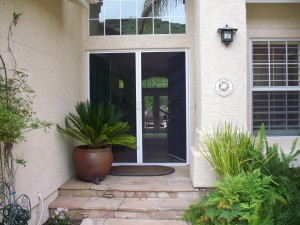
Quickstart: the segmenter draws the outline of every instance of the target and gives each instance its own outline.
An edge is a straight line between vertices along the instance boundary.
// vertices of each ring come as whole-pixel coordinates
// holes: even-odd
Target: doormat
[[[161,176],[171,174],[175,172],[175,169],[171,167],[165,166],[148,166],[144,165],[146,166],[113,166],[110,171],[109,173],[110,175],[119,176]]]

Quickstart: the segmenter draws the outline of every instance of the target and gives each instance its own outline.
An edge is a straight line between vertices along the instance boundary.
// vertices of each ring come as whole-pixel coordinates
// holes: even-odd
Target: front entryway
[[[186,163],[187,156],[186,119],[186,110],[187,106],[186,95],[186,51],[158,52],[148,52],[136,51],[138,52],[116,53],[89,53],[89,60],[90,73],[89,80],[89,87],[90,101],[94,102],[105,101],[113,103],[119,109],[123,112],[123,119],[128,122],[131,128],[131,133],[137,137],[137,143],[138,147],[137,151],[132,150],[125,147],[114,147],[114,162],[119,163]]]

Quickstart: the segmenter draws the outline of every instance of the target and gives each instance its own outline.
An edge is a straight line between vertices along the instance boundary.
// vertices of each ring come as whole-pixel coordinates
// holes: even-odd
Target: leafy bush
[[[298,167],[291,168],[293,163],[297,158],[300,154],[300,150],[296,150],[297,138],[292,144],[290,153],[286,154],[277,144],[269,145],[265,137],[264,136],[265,146],[265,153],[261,153],[259,160],[257,162],[256,167],[261,169],[262,174],[268,176],[272,176],[272,182],[271,184],[275,189],[279,196],[280,195],[285,199],[286,203],[278,202],[274,208],[275,214],[275,225],[291,225],[300,224],[300,168]]]
[[[254,138],[248,132],[244,132],[240,130],[237,126],[233,127],[231,123],[225,123],[224,125],[220,125],[215,129],[213,134],[211,134],[207,131],[202,133],[200,136],[200,143],[201,147],[198,149],[210,164],[216,171],[220,177],[224,177],[227,175],[237,175],[243,171],[252,171],[253,166],[254,162],[253,152],[255,151]]]
[[[243,172],[235,176],[229,175],[225,176],[224,179],[216,183],[217,191],[210,193],[209,197],[204,197],[199,203],[191,206],[184,214],[184,219],[192,222],[193,225],[221,225],[225,224],[236,225],[270,225],[274,224],[273,218],[274,210],[273,210],[277,200],[282,200],[274,190],[271,185],[271,177],[262,175],[259,170],[255,170],[249,173]]]
[[[273,203],[274,199],[264,199],[266,206],[273,204],[272,214],[267,217],[277,225],[291,225],[300,224],[300,168],[291,168],[293,163],[300,154],[300,150],[296,150],[296,146],[297,140],[294,141],[289,154],[285,154],[281,148],[276,144],[270,146],[267,141],[264,125],[262,125],[258,134],[254,137],[248,133],[244,133],[237,129],[237,127],[233,128],[231,124],[225,123],[224,126],[218,126],[213,135],[206,133],[201,136],[202,145],[201,152],[220,176],[224,183],[228,183],[230,179],[235,180],[239,185],[237,190],[242,190],[243,186],[247,189],[255,189],[255,181],[253,184],[245,182],[237,181],[246,174],[244,172],[250,172],[257,173],[255,169],[259,169],[260,173],[271,181],[268,185],[272,189],[273,197],[276,192],[276,204]],[[248,217],[249,213],[244,209],[240,211],[240,205],[245,201],[249,201],[253,203],[253,196],[246,194],[249,192],[243,192],[244,201],[239,195],[237,202],[238,206],[235,204],[227,206],[233,208],[232,212],[223,212],[218,204],[214,205],[212,199],[218,199],[221,193],[230,193],[222,199],[225,202],[232,202],[232,187],[219,184],[215,193],[208,197],[203,199],[200,203],[191,207],[186,213],[185,218],[194,222],[192,224],[223,224],[219,222],[229,221],[229,217],[224,221],[224,215],[238,215],[239,222],[231,220],[233,224],[262,224],[265,222],[258,223],[253,220],[252,222],[244,223],[243,218]],[[216,218],[212,217],[211,210],[216,214]],[[267,209],[262,207],[262,212]],[[233,182],[232,186],[237,186]],[[265,224],[272,224],[271,222]]]

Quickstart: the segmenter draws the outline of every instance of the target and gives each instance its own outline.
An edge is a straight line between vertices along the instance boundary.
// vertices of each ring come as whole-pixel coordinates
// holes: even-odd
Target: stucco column
[[[197,124],[199,128],[210,128],[220,122],[220,120],[227,120],[237,122],[242,126],[247,127],[247,94],[248,90],[247,85],[248,81],[247,70],[247,46],[246,23],[246,5],[245,0],[213,0],[201,0],[196,3],[197,10],[199,14],[199,24],[196,23],[195,30],[199,30],[199,36],[193,40],[200,43],[195,47],[200,54],[196,60],[200,63],[194,64],[197,68],[199,79],[197,84],[199,88],[197,88],[197,114],[202,120]],[[215,90],[215,83],[217,78],[225,77],[232,81],[233,87],[232,93],[226,97],[222,97],[217,94]],[[220,34],[216,31],[227,24],[232,27],[239,28],[234,37],[234,42],[227,47],[220,41]]]
[[[195,18],[193,27],[194,29],[194,68],[195,78],[194,82],[195,88],[196,122],[197,126],[200,131],[206,129],[210,130],[220,122],[229,121],[235,123],[242,127],[247,128],[248,109],[247,108],[248,85],[247,66],[247,44],[246,21],[246,4],[245,0],[194,0],[194,12]],[[204,183],[200,180],[207,180],[205,176],[213,177],[204,171],[197,171],[198,166],[204,166],[201,162],[202,159],[196,158],[195,154],[191,150],[191,173],[195,186],[209,186],[209,182]],[[220,33],[217,32],[218,28],[224,27],[227,23],[229,27],[237,28],[238,30],[234,36],[234,41],[227,47],[220,41]],[[223,97],[217,94],[215,88],[215,84],[218,79],[224,77],[231,81],[233,86],[232,92],[229,96]],[[194,147],[198,147],[198,143],[194,143]]]

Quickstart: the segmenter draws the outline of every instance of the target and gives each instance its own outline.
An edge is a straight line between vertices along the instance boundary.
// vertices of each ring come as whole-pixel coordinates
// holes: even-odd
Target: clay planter
[[[96,184],[100,184],[100,183],[108,174],[112,165],[113,157],[111,148],[95,149],[90,149],[86,146],[78,146],[73,148],[73,162],[76,173],[77,178],[86,181],[92,182]]]

